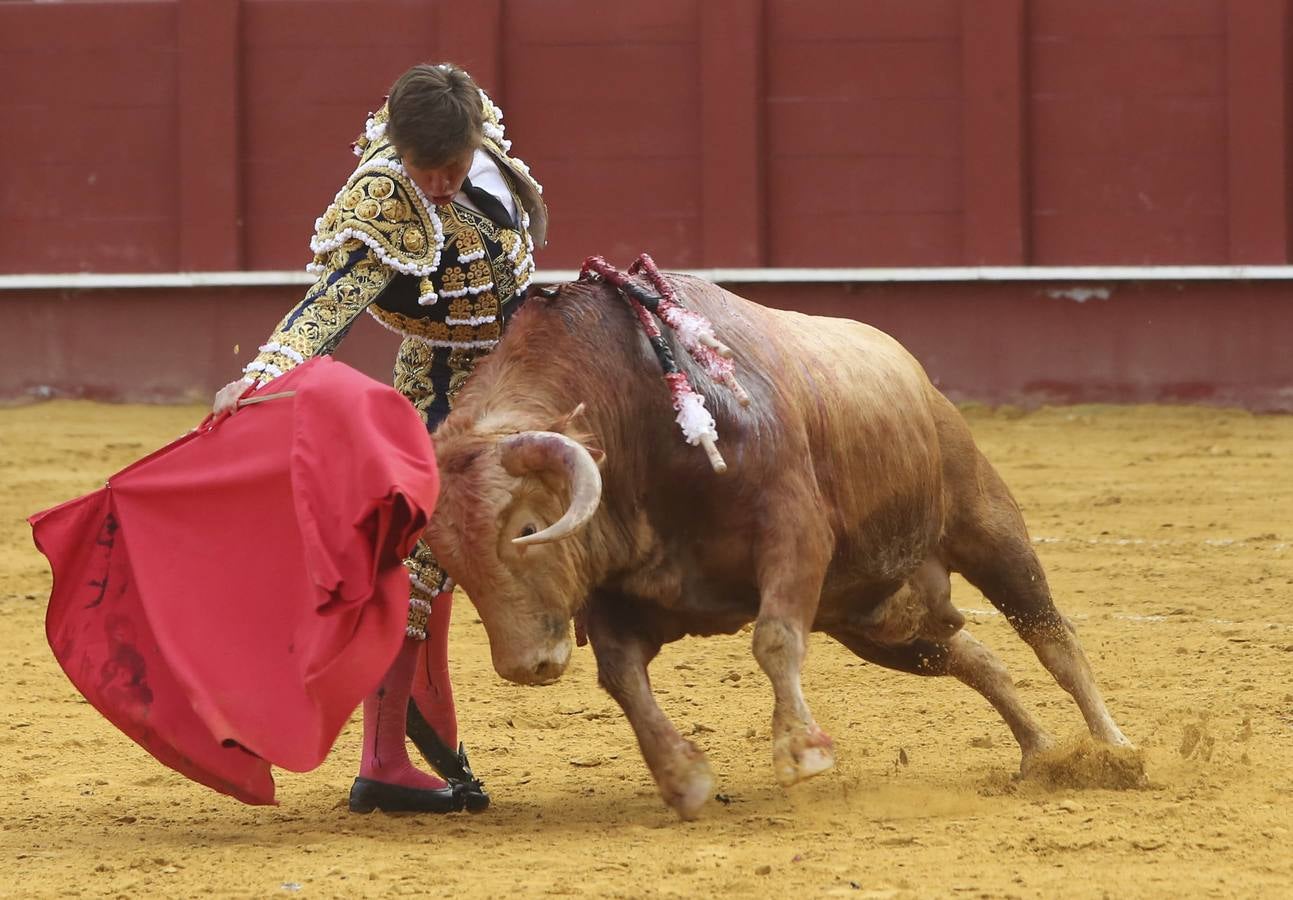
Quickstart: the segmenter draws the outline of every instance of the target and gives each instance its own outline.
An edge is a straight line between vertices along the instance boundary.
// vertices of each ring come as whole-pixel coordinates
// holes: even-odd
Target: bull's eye
[[[520,533],[520,537],[526,537],[535,534],[536,530],[535,526],[527,524],[527,525],[523,527]]]

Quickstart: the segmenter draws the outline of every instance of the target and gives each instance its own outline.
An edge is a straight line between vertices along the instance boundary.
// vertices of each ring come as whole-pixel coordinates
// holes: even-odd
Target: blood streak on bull
[[[678,732],[652,697],[646,668],[664,644],[688,635],[734,633],[753,620],[753,653],[774,688],[772,761],[777,779],[787,786],[833,767],[832,741],[814,721],[800,686],[808,632],[824,632],[867,661],[920,675],[952,675],[982,694],[1004,718],[1021,747],[1023,768],[1052,740],[1021,703],[1003,663],[963,628],[964,620],[950,602],[950,573],[959,572],[998,608],[1079,707],[1093,736],[1111,745],[1129,744],[1106,708],[1074,631],[1056,608],[1016,503],[953,405],[934,388],[919,363],[888,335],[861,323],[768,309],[696,278],[665,276],[672,290],[712,324],[730,348],[748,394],[748,407],[714,385],[687,352],[672,354],[714,415],[729,470],[721,477],[672,430],[671,397],[659,387],[660,365],[628,305],[607,280],[571,283],[530,298],[493,354],[478,368],[435,436],[443,490],[426,539],[476,606],[488,634],[494,666],[504,678],[533,685],[559,679],[570,659],[572,617],[593,646],[600,682],[625,711],[664,799],[684,820],[696,817],[714,785],[702,751]]]

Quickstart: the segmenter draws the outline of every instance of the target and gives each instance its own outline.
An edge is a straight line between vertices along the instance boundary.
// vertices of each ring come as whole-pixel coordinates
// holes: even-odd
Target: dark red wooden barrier
[[[546,187],[554,224],[541,268],[573,268],[592,252],[624,261],[647,249],[666,267],[877,266],[1289,263],[1290,0],[620,0],[176,0],[0,4],[0,273],[221,271],[302,268],[313,222],[354,166],[348,146],[393,79],[413,61],[451,58],[467,66],[505,109],[509,137]],[[1199,399],[1289,410],[1292,376],[1283,345],[1293,326],[1286,280],[1116,283],[1107,298],[1082,303],[1053,296],[1047,284],[742,285],[764,302],[871,320],[906,340],[953,395],[990,401]],[[0,398],[62,393],[168,399],[205,395],[229,377],[301,289],[0,291]],[[387,339],[371,328],[348,340],[344,353],[376,375],[389,367]]]
[[[307,261],[310,227],[354,164],[347,146],[395,76],[413,61],[451,57],[468,66],[504,107],[509,136],[543,182],[553,211],[552,242],[540,264],[572,268],[591,252],[619,259],[646,248],[676,267],[1261,263],[1289,261],[1289,0],[853,0],[472,0],[174,0],[167,2],[0,2],[0,272],[151,271],[299,268]]]

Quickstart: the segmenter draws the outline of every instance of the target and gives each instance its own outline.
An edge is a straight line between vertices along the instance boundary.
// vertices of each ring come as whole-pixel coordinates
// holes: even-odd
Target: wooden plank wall
[[[122,0],[116,2],[0,3],[0,272],[149,271],[300,268],[313,223],[353,166],[348,145],[398,73],[415,60],[450,58],[465,64],[505,109],[507,132],[545,186],[553,214],[552,241],[539,263],[550,268],[574,267],[590,252],[626,260],[645,248],[669,267],[1288,263],[1289,259],[1289,0],[853,0],[476,0],[464,18],[461,4],[412,0]]]

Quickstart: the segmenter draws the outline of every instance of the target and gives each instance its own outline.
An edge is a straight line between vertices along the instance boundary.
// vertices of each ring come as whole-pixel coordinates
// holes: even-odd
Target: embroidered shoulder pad
[[[315,222],[315,234],[309,245],[316,256],[309,269],[317,273],[328,269],[328,256],[349,242],[358,240],[371,248],[384,265],[398,272],[425,277],[438,270],[444,238],[442,224],[433,207],[404,171],[393,150],[388,147],[383,151],[366,156],[322,216]]]

